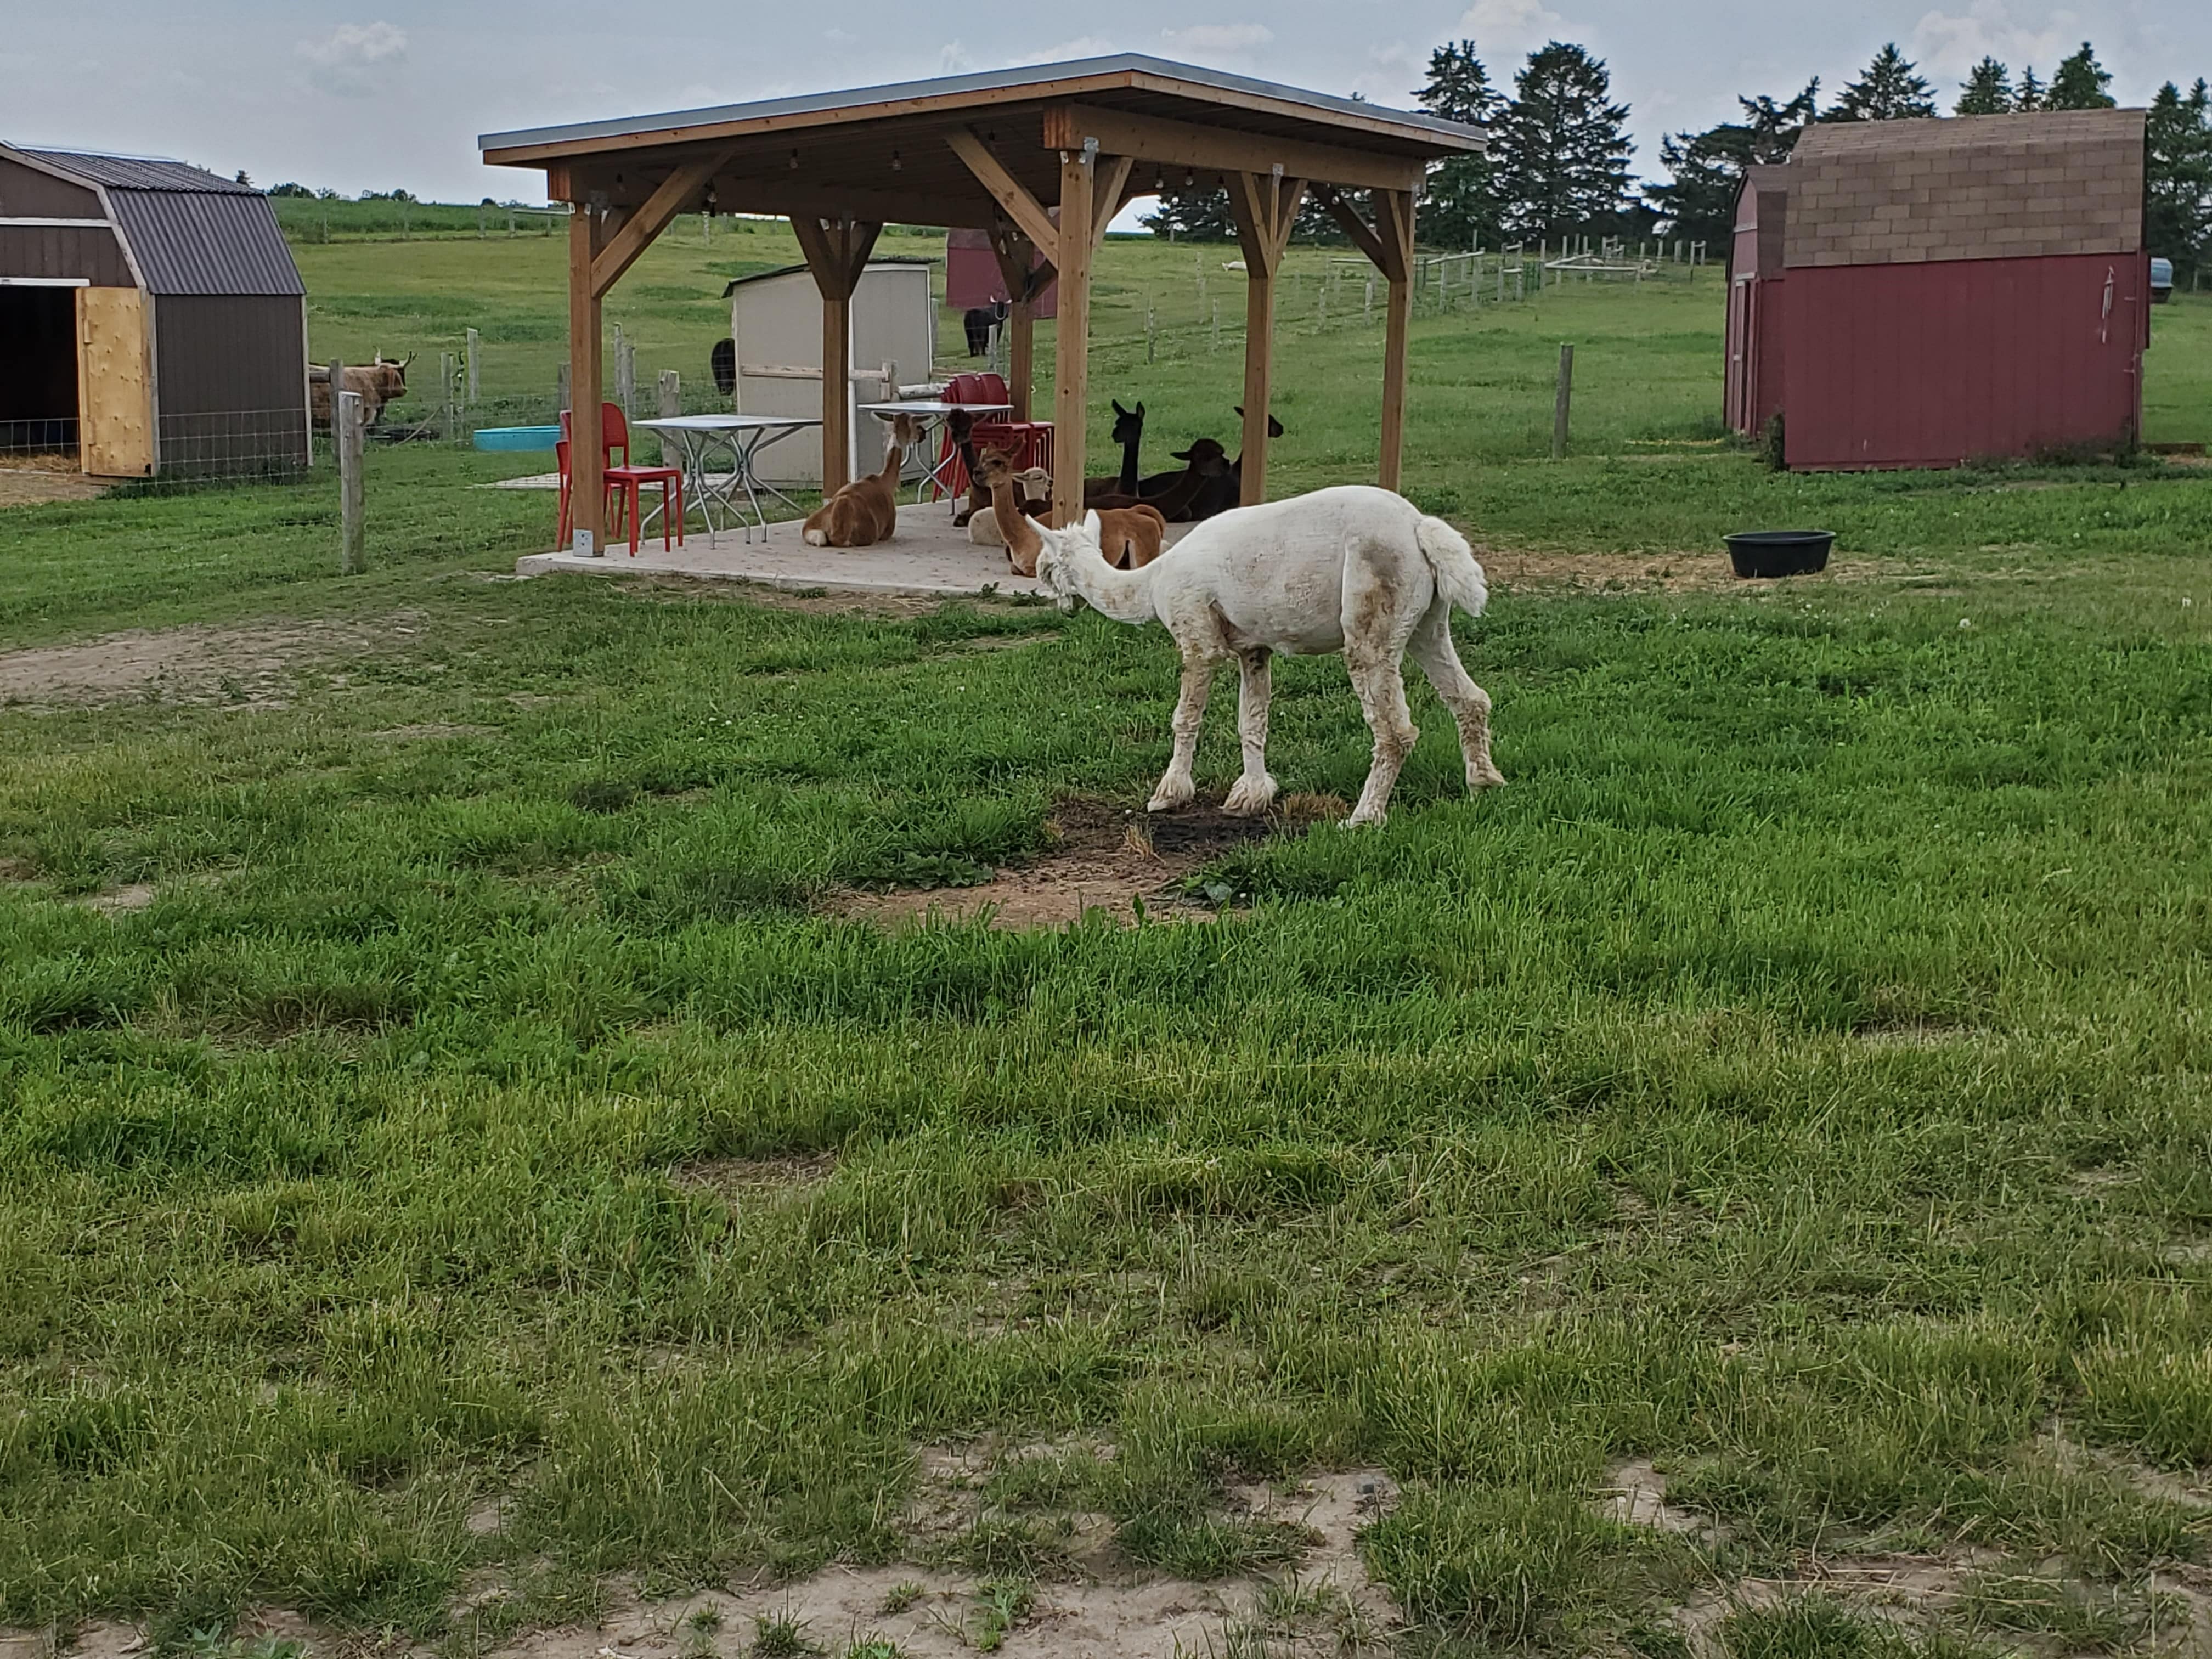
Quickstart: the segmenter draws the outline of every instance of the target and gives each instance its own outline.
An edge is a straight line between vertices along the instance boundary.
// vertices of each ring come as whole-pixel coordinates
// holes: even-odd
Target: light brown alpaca
[[[803,538],[805,544],[849,549],[866,547],[892,537],[896,526],[896,492],[905,453],[916,441],[917,428],[912,416],[900,413],[892,421],[884,470],[844,484],[804,521]]]
[[[994,448],[985,448],[979,454],[975,476],[991,491],[993,513],[1006,545],[1012,570],[1025,577],[1034,577],[1042,542],[1036,524],[1021,513],[1015,501],[1017,477],[1011,456]],[[1158,557],[1162,549],[1165,523],[1158,509],[1142,504],[1097,513],[1102,552],[1109,563],[1123,568],[1138,569]]]

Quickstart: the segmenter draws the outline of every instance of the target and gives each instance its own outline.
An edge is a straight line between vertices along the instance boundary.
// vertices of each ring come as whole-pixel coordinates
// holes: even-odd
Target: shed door
[[[143,294],[135,288],[90,287],[77,289],[80,465],[85,474],[105,477],[146,477],[154,472],[155,459],[149,343]]]

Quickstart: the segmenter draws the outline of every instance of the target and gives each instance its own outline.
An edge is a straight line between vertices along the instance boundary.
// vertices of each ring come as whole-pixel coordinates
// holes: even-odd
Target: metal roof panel
[[[483,134],[478,139],[481,152],[617,139],[679,129],[826,113],[876,104],[1009,92],[1074,79],[1128,78],[1124,84],[1135,86],[1139,76],[1152,82],[1180,82],[1197,88],[1303,106],[1322,116],[1350,117],[1362,122],[1388,124],[1409,139],[1437,141],[1442,149],[1455,150],[1480,145],[1482,130],[1439,118],[1133,53],[1096,58],[607,120]]]
[[[156,295],[303,295],[305,289],[268,201],[258,191],[196,191],[165,189],[146,190],[109,187],[108,195],[116,222],[137,263],[148,291]]]
[[[131,189],[258,196],[259,191],[189,164],[170,160],[10,147],[16,154],[40,160],[87,184]]]

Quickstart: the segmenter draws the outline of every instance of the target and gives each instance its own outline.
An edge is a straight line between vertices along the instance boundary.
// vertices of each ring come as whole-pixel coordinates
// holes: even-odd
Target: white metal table
[[[766,518],[761,498],[763,491],[797,511],[799,504],[757,476],[755,459],[760,451],[797,432],[821,426],[820,417],[753,414],[703,414],[630,421],[632,429],[651,431],[675,441],[680,449],[687,501],[696,501],[710,532],[718,531],[714,510],[717,502],[744,526],[748,544],[755,526],[765,530]],[[732,462],[718,485],[708,471],[708,460],[718,450]],[[751,518],[735,498],[742,489]]]
[[[904,399],[859,404],[860,410],[875,415],[887,422],[901,413],[922,422],[925,435],[943,427],[953,413],[963,410],[976,416],[1006,416],[1012,413],[1011,403],[954,403],[936,399]],[[921,502],[924,490],[933,489],[940,495],[948,493],[945,475],[957,456],[957,451],[941,453],[931,461],[923,477],[916,482],[915,501]]]

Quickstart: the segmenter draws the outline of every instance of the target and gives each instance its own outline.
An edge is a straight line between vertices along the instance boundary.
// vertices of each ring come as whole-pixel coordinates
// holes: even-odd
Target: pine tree
[[[1930,84],[1915,72],[1915,64],[1905,58],[1894,42],[1885,44],[1857,80],[1845,85],[1837,104],[1820,118],[1826,121],[1851,121],[1929,118],[1936,112]]]
[[[2085,40],[2077,53],[2063,60],[2055,70],[2044,106],[2051,109],[2079,110],[2115,107],[2115,101],[2107,90],[2112,77],[2097,61],[2091,43]]]
[[[2147,118],[2144,235],[2148,252],[2173,260],[2178,271],[2199,270],[2212,255],[2212,96],[2201,76],[2185,97],[2171,81],[2162,86],[2151,102]]]
[[[1620,211],[1628,191],[1631,143],[1626,131],[1628,106],[1609,103],[1610,82],[1606,65],[1579,46],[1554,41],[1533,52],[1516,79],[1516,97],[1496,126],[1495,186],[1504,229],[1531,237],[1552,238],[1598,225]]]
[[[1954,113],[1962,116],[2007,113],[2014,107],[2014,94],[2006,65],[1987,55],[1969,73],[1954,108]]]
[[[2029,112],[2047,107],[2047,88],[2038,79],[2032,67],[2024,70],[2014,97],[2013,107],[2015,112]]]
[[[1176,189],[1162,193],[1156,210],[1140,217],[1139,222],[1157,238],[1198,242],[1225,242],[1237,240],[1227,190],[1218,187],[1212,189]]]
[[[1464,247],[1498,239],[1498,213],[1492,162],[1484,156],[1460,155],[1431,167],[1426,179],[1426,197],[1420,211],[1420,228],[1425,240],[1444,246]],[[1430,113],[1456,121],[1485,125],[1493,123],[1504,100],[1493,87],[1470,39],[1435,47],[1430,59],[1426,82],[1414,95]]]
[[[1736,198],[1747,166],[1784,161],[1807,125],[1815,118],[1819,83],[1817,78],[1785,103],[1765,95],[1737,99],[1744,118],[1695,133],[1680,133],[1662,138],[1661,158],[1674,176],[1669,183],[1645,186],[1644,193],[1680,237],[1716,242],[1725,239],[1732,228]]]

